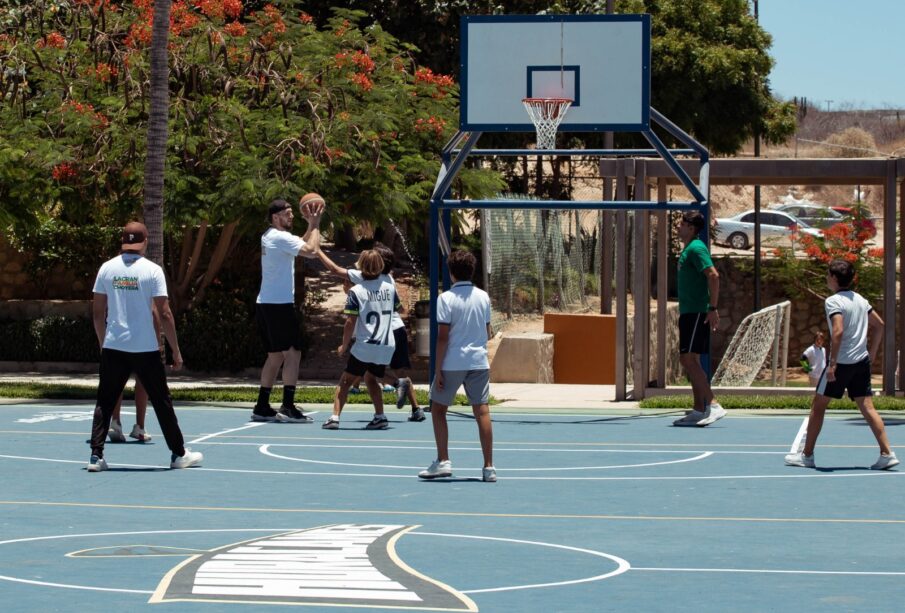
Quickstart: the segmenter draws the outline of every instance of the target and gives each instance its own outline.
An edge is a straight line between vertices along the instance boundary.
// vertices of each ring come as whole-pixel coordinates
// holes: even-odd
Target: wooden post
[[[666,329],[669,311],[669,240],[670,232],[668,211],[657,211],[657,387],[666,387]],[[665,202],[669,193],[666,186],[666,179],[660,177],[657,181],[657,202]]]

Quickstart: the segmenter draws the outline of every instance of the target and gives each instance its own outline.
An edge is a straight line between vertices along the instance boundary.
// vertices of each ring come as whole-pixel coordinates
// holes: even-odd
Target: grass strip
[[[97,386],[54,383],[12,382],[0,383],[0,398],[31,399],[91,400],[96,398]],[[170,388],[171,396],[175,402],[230,402],[254,404],[257,400],[258,388],[253,386],[231,387],[206,387]],[[299,387],[296,392],[295,399],[298,404],[332,404],[335,387]],[[348,395],[348,404],[370,404],[370,396],[366,393]],[[428,406],[429,396],[427,391],[416,388],[415,392],[419,405]],[[271,404],[278,405],[282,402],[282,387],[275,387],[271,395]],[[396,405],[396,392],[384,392],[383,397],[385,405]],[[465,394],[456,394],[455,405],[470,406]],[[128,386],[124,391],[125,400],[134,400],[134,388]],[[498,400],[492,397],[489,404],[498,404]]]
[[[749,410],[764,409],[794,409],[809,410],[813,396],[797,396],[763,395],[751,394],[753,395],[727,395],[718,397],[720,404],[727,409],[745,409]],[[658,396],[643,399],[639,403],[640,408],[659,409],[691,409],[693,405],[693,397],[689,395],[680,395]],[[905,399],[885,396],[874,396],[873,403],[877,411],[905,411]],[[847,398],[830,401],[829,410],[857,410],[856,404]]]

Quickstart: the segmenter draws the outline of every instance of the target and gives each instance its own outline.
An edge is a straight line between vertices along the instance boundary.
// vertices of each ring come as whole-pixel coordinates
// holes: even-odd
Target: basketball
[[[320,203],[325,204],[324,198],[317,193],[312,192],[306,194],[300,199],[299,204],[301,206],[308,204],[312,204],[319,201]]]

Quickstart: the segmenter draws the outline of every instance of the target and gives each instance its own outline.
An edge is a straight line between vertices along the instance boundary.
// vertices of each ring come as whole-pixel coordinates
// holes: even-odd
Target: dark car
[[[870,238],[874,238],[878,232],[874,220],[870,217],[869,212],[865,207],[832,206],[831,209],[841,214],[859,230],[865,230],[870,233]]]

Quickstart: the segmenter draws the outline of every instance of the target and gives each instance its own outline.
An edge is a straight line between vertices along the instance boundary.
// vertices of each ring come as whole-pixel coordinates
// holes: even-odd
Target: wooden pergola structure
[[[897,352],[905,342],[905,249],[899,253],[899,278],[898,313],[896,306],[896,241],[897,203],[899,208],[898,224],[900,236],[905,237],[905,189],[900,186],[905,177],[905,158],[787,159],[731,158],[709,160],[709,183],[714,185],[877,185],[883,188],[883,232],[884,298],[879,310],[886,324],[883,341],[882,390],[883,395],[895,395],[896,389],[905,390],[905,368],[901,368],[896,382],[895,377]],[[627,210],[604,210],[601,311],[610,314],[615,298],[617,322],[617,347],[627,347],[628,246],[626,241],[615,240],[617,236],[627,236]],[[658,201],[666,202],[669,187],[678,183],[674,173],[662,159],[644,158],[603,159],[600,163],[600,177],[615,181],[615,194],[604,193],[604,200],[626,200],[629,182],[635,185],[634,200],[650,200],[650,186],[656,185]],[[657,243],[657,338],[650,339],[650,285],[648,275],[633,274],[632,291],[636,307],[634,315],[634,347],[649,347],[662,356],[667,351],[666,322],[668,243],[662,240]],[[655,220],[659,229],[669,224],[667,211],[637,210],[633,233],[635,252],[633,267],[636,271],[651,270],[651,218]],[[657,373],[650,373],[647,351],[635,351],[632,357],[633,377],[631,395],[634,399],[642,399],[649,381],[654,381],[657,388],[666,388],[665,360],[657,360]],[[616,370],[616,400],[629,398],[629,383],[626,379],[626,351],[618,351]],[[695,160],[678,162],[692,178],[697,179],[700,166]],[[605,278],[605,271],[615,271],[615,296],[612,287],[613,278]]]

